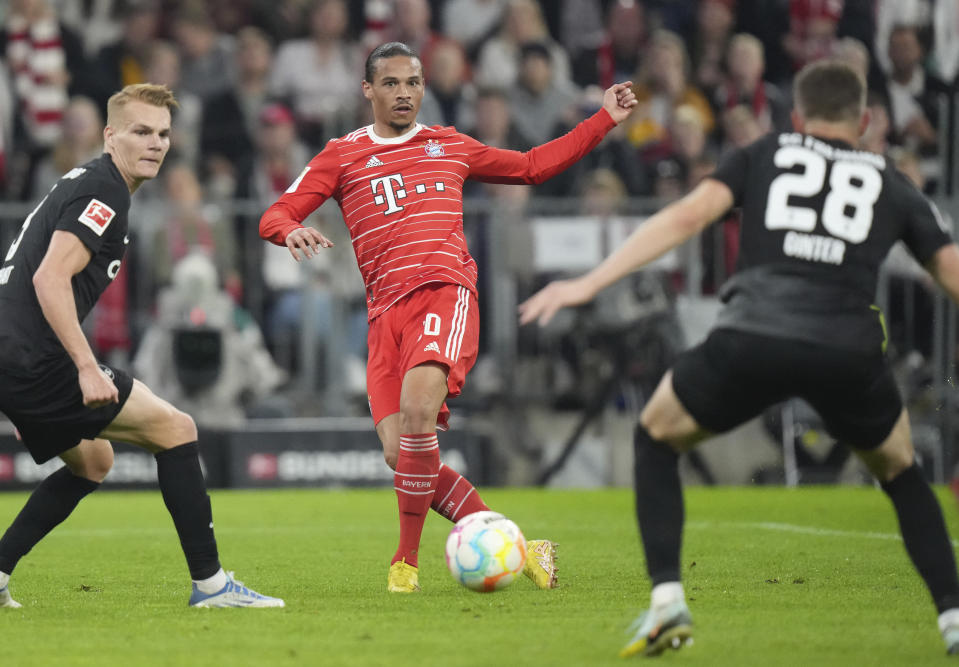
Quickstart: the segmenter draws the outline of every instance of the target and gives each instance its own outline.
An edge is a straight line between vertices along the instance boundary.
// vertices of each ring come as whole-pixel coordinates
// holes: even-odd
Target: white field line
[[[777,522],[746,522],[724,521],[689,521],[686,526],[697,529],[704,528],[708,529],[713,528],[725,529],[730,528],[738,528],[746,530],[764,530],[776,532],[787,532],[824,537],[856,538],[901,541],[901,536],[897,533],[888,533],[868,531],[853,531],[837,529],[831,529]],[[951,539],[953,548],[959,547],[959,540]]]

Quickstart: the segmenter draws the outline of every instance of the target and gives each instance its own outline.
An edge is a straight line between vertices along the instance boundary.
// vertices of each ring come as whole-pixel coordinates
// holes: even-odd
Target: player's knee
[[[198,438],[198,433],[196,424],[193,418],[188,414],[179,410],[174,409],[175,412],[174,419],[175,428],[177,436],[177,445],[195,442]]]
[[[95,445],[87,449],[79,461],[68,463],[69,468],[74,475],[101,484],[111,470],[114,462],[114,453],[111,444],[105,440],[97,440]]]
[[[419,432],[431,425],[435,426],[438,410],[428,396],[415,396],[402,399],[400,407],[400,427],[402,433]]]

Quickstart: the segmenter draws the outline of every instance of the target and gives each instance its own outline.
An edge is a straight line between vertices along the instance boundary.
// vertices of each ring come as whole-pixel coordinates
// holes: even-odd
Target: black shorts
[[[77,445],[83,439],[95,439],[116,417],[132,392],[133,378],[126,372],[101,364],[101,368],[112,378],[119,392],[119,402],[98,408],[89,408],[84,405],[78,379],[78,372],[70,357],[64,356],[59,362],[44,365],[32,379],[6,376],[0,382],[0,409],[16,426],[27,449],[37,463],[42,463]]]
[[[842,443],[860,449],[875,449],[888,437],[902,410],[902,399],[885,357],[881,352],[863,353],[793,340],[777,338],[728,329],[717,329],[701,344],[681,354],[673,367],[673,388],[683,406],[703,428],[718,433],[727,431],[760,414],[768,407],[792,397],[800,397],[812,405],[823,419],[828,432]]]

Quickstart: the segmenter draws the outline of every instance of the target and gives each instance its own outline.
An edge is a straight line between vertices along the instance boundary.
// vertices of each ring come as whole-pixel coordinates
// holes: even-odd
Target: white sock
[[[951,608],[941,613],[938,617],[938,626],[941,632],[945,631],[946,628],[950,627],[959,626],[959,608]]]
[[[656,608],[660,608],[675,602],[684,600],[684,591],[681,582],[666,582],[657,585],[652,589],[651,596],[651,607]]]
[[[221,567],[216,574],[206,579],[193,582],[202,593],[209,594],[216,593],[226,586],[227,582],[227,575]]]
[[[5,588],[8,584],[10,579],[10,575],[4,572],[0,572],[0,589]]]

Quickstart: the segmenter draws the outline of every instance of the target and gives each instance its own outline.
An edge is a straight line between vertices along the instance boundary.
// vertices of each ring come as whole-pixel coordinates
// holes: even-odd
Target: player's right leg
[[[155,395],[141,382],[135,380],[130,395],[120,412],[100,435],[142,447],[155,454],[160,490],[165,504],[173,520],[193,581],[193,590],[189,605],[200,607],[282,607],[285,603],[280,599],[261,595],[245,587],[221,568],[213,528],[212,512],[199,461],[196,425],[191,417]]]
[[[35,545],[52,530],[66,519],[85,496],[97,489],[112,467],[113,461],[113,449],[108,441],[100,439],[80,440],[78,445],[62,453],[59,457],[67,464],[46,478],[34,491],[18,515],[0,540],[0,608],[16,608],[21,606],[11,597],[9,589],[9,578],[20,559],[32,550]]]
[[[911,560],[926,584],[936,605],[939,615],[938,624],[949,654],[959,654],[959,579],[953,550],[939,504],[915,460],[907,411],[902,409],[900,416],[888,437],[877,449],[855,451],[879,481],[882,488],[894,504],[904,544]]]

